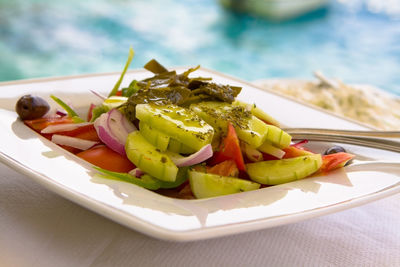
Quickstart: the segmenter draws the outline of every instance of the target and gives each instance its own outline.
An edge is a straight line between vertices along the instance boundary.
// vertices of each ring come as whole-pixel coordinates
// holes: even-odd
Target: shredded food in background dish
[[[254,83],[259,86],[266,89],[279,92],[305,102],[319,107],[345,117],[350,118],[379,129],[386,130],[398,130],[400,127],[400,98],[374,87],[367,85],[348,85],[339,80],[328,79],[319,72],[314,73],[318,80],[316,81],[307,81],[290,79],[282,80],[265,80],[255,81]]]

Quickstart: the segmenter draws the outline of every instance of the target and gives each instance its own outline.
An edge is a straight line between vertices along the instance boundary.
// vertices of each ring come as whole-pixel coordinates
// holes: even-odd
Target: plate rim
[[[18,172],[22,173],[31,178],[36,182],[52,192],[57,194],[80,206],[82,206],[99,215],[107,218],[126,227],[161,240],[170,241],[185,242],[217,238],[219,237],[238,234],[281,226],[335,213],[356,207],[400,193],[400,183],[379,191],[332,205],[286,215],[281,215],[267,218],[263,218],[242,222],[191,230],[179,231],[169,230],[144,221],[126,212],[116,209],[105,203],[99,202],[76,191],[68,188],[56,182],[50,181],[47,176],[41,174],[27,167],[0,151],[0,158],[1,162]],[[115,215],[118,217],[116,221]]]
[[[34,179],[34,181],[55,193],[77,204],[127,227],[159,239],[174,241],[190,241],[206,239],[247,232],[293,223],[352,208],[390,196],[400,192],[400,183],[375,192],[331,205],[286,215],[281,215],[273,217],[255,219],[248,221],[216,226],[211,226],[204,228],[180,231],[170,230],[147,222],[133,215],[91,198],[81,193],[67,187],[55,181],[51,181],[48,177],[33,170],[4,153],[0,150],[0,158],[3,163],[14,170]],[[32,82],[44,82],[95,77],[102,76],[116,75],[120,72],[113,72],[109,73],[89,74],[22,80],[7,82],[0,82],[0,87],[4,85],[13,85],[28,84]],[[201,68],[202,70],[245,84],[262,91],[266,91],[287,99],[287,97],[274,91],[266,90],[248,82],[222,73],[205,68]],[[320,110],[336,117],[343,118],[325,110]],[[128,71],[131,73],[145,71],[141,69]],[[315,106],[308,105],[311,108],[316,110]],[[185,68],[183,67],[177,67],[174,69]],[[303,105],[303,102],[295,101]],[[364,124],[356,123],[364,127]],[[349,121],[346,117],[345,120]]]
[[[260,86],[262,85],[245,80],[211,69],[203,67],[200,67],[199,70],[201,70],[224,77],[228,79],[236,81],[247,85],[256,88],[261,91],[270,93],[280,97],[285,98],[297,103],[341,119],[366,128],[373,130],[377,130],[377,128],[362,122],[341,115],[322,108],[308,103],[300,100],[296,98],[285,94],[281,92],[272,90],[269,88],[264,88]],[[46,82],[50,82],[74,79],[79,79],[97,77],[119,75],[122,73],[119,71],[113,71],[111,72],[90,73],[60,76],[56,76],[44,77],[25,79],[6,81],[0,81],[0,86],[19,85],[25,84]],[[295,78],[279,78],[275,78],[261,79],[267,81],[267,80],[274,81],[285,81],[289,80],[308,81]],[[129,74],[147,71],[146,69],[142,68],[138,68],[134,69],[130,69],[126,71],[126,74]],[[191,66],[175,66],[167,68],[172,70],[187,69]],[[262,80],[260,79],[253,82],[256,82]]]

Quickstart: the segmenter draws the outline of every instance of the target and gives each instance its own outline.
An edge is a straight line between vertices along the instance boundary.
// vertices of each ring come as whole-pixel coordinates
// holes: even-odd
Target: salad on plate
[[[246,103],[235,99],[242,89],[238,86],[217,84],[207,77],[196,77],[192,75],[199,67],[189,69],[182,73],[167,69],[155,60],[151,60],[143,67],[154,75],[142,80],[133,80],[128,87],[119,88],[135,52],[131,48],[128,59],[119,79],[107,97],[95,91],[91,92],[101,99],[101,104],[90,104],[87,108],[87,117],[79,116],[72,105],[66,104],[68,100],[63,100],[54,95],[50,96],[62,109],[51,111],[48,102],[38,96],[26,95],[21,97],[16,104],[16,110],[21,120],[29,127],[61,147],[92,164],[98,175],[104,178],[120,180],[140,186],[167,196],[188,199],[213,197],[254,190],[268,186],[286,183],[316,175],[322,175],[334,169],[341,168],[355,156],[336,146],[324,151],[310,151],[303,146],[308,140],[293,142],[291,136],[280,128],[279,122],[252,103]]]

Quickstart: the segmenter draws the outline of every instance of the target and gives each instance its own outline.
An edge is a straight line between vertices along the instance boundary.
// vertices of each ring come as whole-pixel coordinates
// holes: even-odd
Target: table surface
[[[2,266],[156,266],[225,266],[400,266],[400,213],[400,195],[395,195],[360,207],[298,223],[242,234],[208,240],[185,243],[168,242],[151,238],[129,229],[79,206],[51,192],[4,165],[0,163],[0,262]]]

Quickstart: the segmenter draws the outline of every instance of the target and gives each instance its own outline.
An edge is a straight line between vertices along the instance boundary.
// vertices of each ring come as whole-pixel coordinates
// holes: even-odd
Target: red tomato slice
[[[24,123],[31,128],[36,131],[40,133],[43,129],[50,125],[73,123],[73,119],[69,117],[52,117],[50,118],[43,118],[32,120],[25,120]],[[96,141],[100,142],[100,140],[95,129],[93,125],[87,125],[78,128],[74,130],[70,131],[57,132],[57,134],[70,136],[79,138],[87,140]],[[51,139],[52,134],[42,134],[45,138]]]
[[[280,159],[272,155],[262,152],[263,158],[264,161],[273,160],[277,160]]]
[[[292,158],[307,155],[313,154],[313,153],[307,150],[300,146],[290,146],[288,147],[283,149],[285,152],[285,156],[284,154],[283,158]]]
[[[110,171],[119,172],[123,172],[125,173],[130,171],[136,167],[126,156],[123,156],[107,147],[102,145],[77,153],[76,155],[81,158],[99,167]]]
[[[43,129],[50,125],[73,123],[73,119],[69,117],[65,116],[61,117],[54,117],[42,118],[31,120],[23,120],[26,125],[40,134],[44,137],[50,140],[53,134],[44,134],[40,133]],[[75,154],[81,151],[80,149],[75,148],[67,146],[64,146],[60,145],[60,147],[61,147],[74,154]],[[90,139],[85,139],[88,140],[92,140]],[[98,140],[94,140],[92,141],[96,141]]]
[[[231,160],[226,160],[211,167],[207,167],[207,173],[218,174],[216,175],[226,176],[230,176],[237,177],[239,173],[239,171],[236,165],[235,161]]]
[[[48,126],[51,125],[66,123],[73,123],[73,119],[69,117],[64,116],[62,117],[54,117],[42,118],[31,120],[24,120],[24,123],[31,128],[36,131],[39,132]]]
[[[92,112],[93,110],[96,106],[95,104],[91,103],[89,107],[88,113],[87,116],[87,121],[88,121],[90,122],[92,118],[92,114],[93,116]]]
[[[355,155],[343,152],[339,152],[334,154],[324,155],[322,157],[322,165],[320,169],[321,172],[328,172],[338,168],[342,167],[349,161],[355,157]]]
[[[228,125],[228,132],[226,137],[222,141],[220,146],[219,151],[215,152],[213,157],[210,162],[212,166],[213,165],[220,163],[227,160],[234,160],[239,170],[245,171],[246,170],[244,162],[242,153],[240,147],[238,138],[235,130],[232,124],[230,122]]]
[[[290,158],[302,156],[306,155],[315,154],[302,146],[308,143],[308,140],[303,140],[289,146],[289,147],[283,149],[285,152],[285,154],[283,158]]]
[[[70,146],[60,145],[59,146],[73,154],[76,154],[82,151],[81,149],[75,148]]]
[[[64,135],[65,135],[78,138],[87,140],[101,142],[95,129],[93,124],[88,125],[82,126],[76,129],[69,131],[58,132],[57,134]]]

